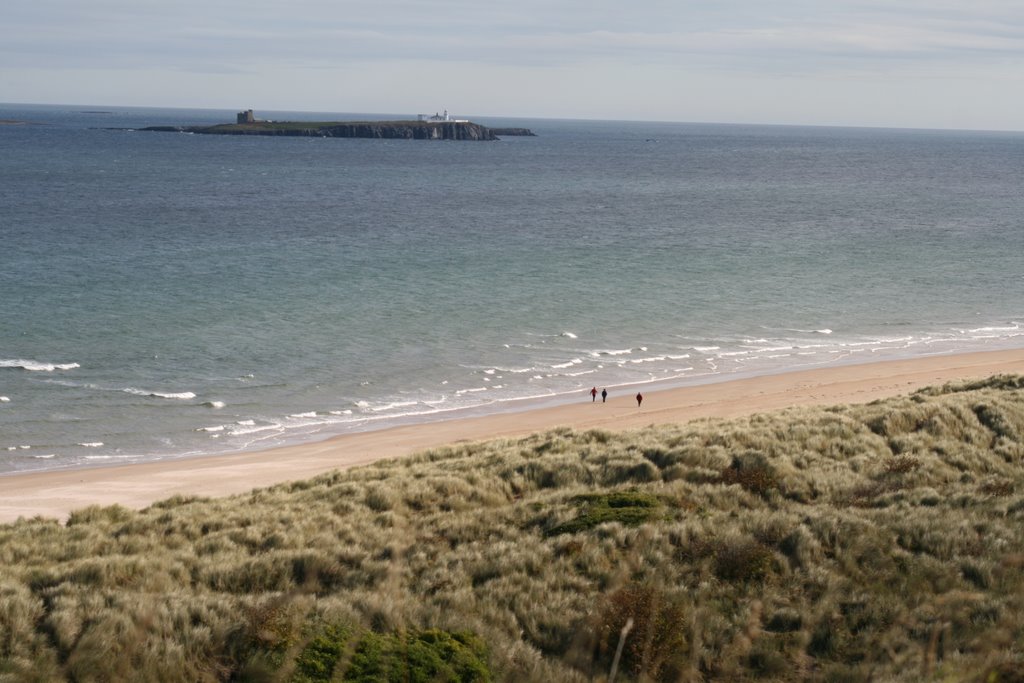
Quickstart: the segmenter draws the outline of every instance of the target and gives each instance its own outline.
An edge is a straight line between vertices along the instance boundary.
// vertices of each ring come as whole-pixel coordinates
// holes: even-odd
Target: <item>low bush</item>
[[[642,583],[631,583],[616,590],[605,599],[599,609],[593,628],[597,637],[593,663],[599,671],[609,672],[621,643],[621,655],[618,664],[619,670],[629,676],[642,680],[676,680],[689,664],[688,621],[690,617],[683,593],[669,590],[650,582]]]
[[[735,456],[730,466],[720,472],[721,482],[727,485],[737,484],[746,490],[760,496],[765,496],[771,491],[779,489],[779,481],[774,469],[763,454],[756,452],[747,452]]]

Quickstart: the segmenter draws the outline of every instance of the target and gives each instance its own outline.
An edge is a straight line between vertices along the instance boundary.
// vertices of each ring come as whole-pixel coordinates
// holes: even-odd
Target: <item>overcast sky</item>
[[[1008,0],[470,0],[4,0],[0,16],[0,101],[9,102],[416,114],[446,108],[460,115],[1024,130],[1024,1]]]

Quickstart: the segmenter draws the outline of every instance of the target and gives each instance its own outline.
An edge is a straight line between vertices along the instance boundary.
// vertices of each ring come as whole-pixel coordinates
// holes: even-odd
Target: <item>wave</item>
[[[223,401],[208,401],[203,403],[204,406],[211,408],[218,409],[226,407],[226,403]]]
[[[233,437],[244,436],[270,431],[279,433],[285,431],[285,425],[278,423],[274,423],[258,425],[252,420],[241,421],[232,426],[227,429],[228,435]]]
[[[634,349],[628,349],[599,350],[589,352],[589,355],[594,357],[605,356],[612,356],[627,355],[633,353]]]
[[[667,356],[653,356],[655,357],[650,357],[634,359],[630,359],[625,362],[632,364],[637,364],[653,362],[663,361],[667,360]]]
[[[135,387],[117,387],[105,386],[93,383],[86,383],[57,379],[48,379],[44,382],[71,388],[81,388],[106,392],[121,392],[139,396],[165,399],[182,400],[191,400],[198,396],[193,392],[164,392],[142,389]],[[211,407],[223,407],[218,400],[203,404]]]
[[[238,421],[232,424],[216,425],[196,428],[195,432],[202,432],[210,434],[212,438],[218,438],[225,434],[232,437],[243,436],[265,431],[274,431],[279,432],[285,430],[285,425],[280,423],[276,423],[257,425],[256,421],[252,419]]]
[[[5,403],[10,402],[10,398],[6,396],[0,396],[0,403]]]
[[[536,371],[536,368],[530,367],[521,368],[513,367],[508,367],[494,366],[492,371],[503,373],[518,374],[522,374]],[[487,370],[485,374],[493,374],[493,372]],[[448,382],[442,382],[442,384],[446,384]]]
[[[1005,326],[987,326],[965,330],[963,331],[969,333],[990,332],[1016,332],[1023,331],[1020,323],[1010,323]]]
[[[577,339],[578,337],[577,335],[571,332],[567,331],[562,331],[564,332],[561,332],[560,336],[571,339]]]
[[[415,400],[397,400],[369,409],[375,413],[382,413],[385,411],[393,411],[402,408],[411,408],[415,405],[419,405],[421,401]]]
[[[51,363],[32,360],[14,359],[16,360],[0,360],[0,369],[20,369],[33,372],[53,372],[59,370],[69,370],[81,367],[79,363]]]
[[[82,447],[91,448],[97,448],[106,445],[102,442],[83,442],[76,444]]]
[[[120,390],[126,393],[142,396],[167,399],[180,400],[188,400],[196,398],[196,394],[192,392],[163,392],[151,391],[130,387]]]

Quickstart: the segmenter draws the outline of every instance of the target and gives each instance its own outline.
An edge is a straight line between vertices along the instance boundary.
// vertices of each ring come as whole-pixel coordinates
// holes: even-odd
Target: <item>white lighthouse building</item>
[[[469,119],[461,119],[453,118],[446,108],[442,114],[436,113],[432,115],[422,114],[417,115],[418,121],[425,122],[443,122],[468,123]]]

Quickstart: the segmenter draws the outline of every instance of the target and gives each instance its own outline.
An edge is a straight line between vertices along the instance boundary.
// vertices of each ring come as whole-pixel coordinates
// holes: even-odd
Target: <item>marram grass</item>
[[[560,429],[522,439],[460,445],[223,499],[173,497],[138,513],[118,506],[80,509],[64,524],[38,518],[0,527],[0,681],[607,681],[791,681],[1024,681],[1024,377],[1001,376],[984,382],[943,386],[868,405],[791,410],[730,421],[707,420],[622,433]]]

